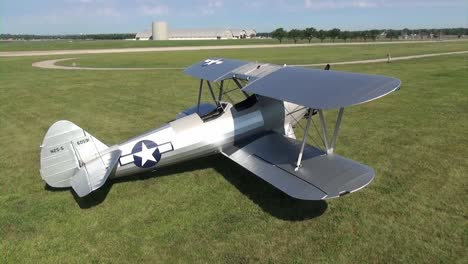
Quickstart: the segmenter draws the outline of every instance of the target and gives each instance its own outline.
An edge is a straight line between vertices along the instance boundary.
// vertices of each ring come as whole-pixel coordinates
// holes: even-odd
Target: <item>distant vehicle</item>
[[[199,87],[198,104],[179,113],[176,119],[161,127],[150,131],[120,144],[109,147],[78,126],[68,121],[58,121],[49,128],[41,145],[40,172],[43,180],[50,186],[59,188],[72,187],[78,196],[83,197],[103,186],[107,179],[149,171],[201,157],[220,153],[290,196],[298,199],[309,200],[319,200],[337,197],[357,191],[369,184],[374,177],[374,172],[370,167],[336,154],[335,147],[345,107],[363,103],[382,97],[400,88],[400,80],[384,76],[317,70],[228,59],[214,58],[196,63],[185,70],[186,74],[200,79]],[[318,115],[321,126],[324,149],[307,144],[308,133],[313,117]],[[327,136],[324,109],[340,109],[331,141]],[[302,126],[298,122],[303,118],[307,119],[303,140],[297,140],[293,128]],[[246,98],[234,104],[224,100],[234,90]],[[214,103],[201,103],[204,85],[207,89]],[[226,89],[226,82],[235,83],[235,89]]]

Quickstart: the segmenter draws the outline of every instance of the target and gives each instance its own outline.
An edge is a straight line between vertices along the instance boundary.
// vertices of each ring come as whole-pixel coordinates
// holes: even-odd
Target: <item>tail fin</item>
[[[62,120],[55,123],[50,127],[45,136],[41,148],[40,171],[42,179],[49,185],[53,187],[72,187],[78,196],[82,197],[97,189],[103,185],[108,177],[117,166],[121,151],[117,148],[109,148],[103,143],[81,128],[69,121]]]

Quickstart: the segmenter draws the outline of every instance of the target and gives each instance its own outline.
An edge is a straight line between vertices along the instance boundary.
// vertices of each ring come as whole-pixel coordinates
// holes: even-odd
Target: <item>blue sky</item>
[[[151,21],[166,20],[172,28],[222,27],[239,28],[253,28],[260,32],[271,31],[279,26],[287,29],[313,27],[321,29],[329,29],[335,27],[347,30],[353,30],[377,28],[405,28],[468,27],[468,0],[269,0],[194,0],[190,1],[174,0],[137,0],[131,1],[115,0],[0,0],[0,33],[63,34],[92,33],[112,33],[135,32],[150,28]]]

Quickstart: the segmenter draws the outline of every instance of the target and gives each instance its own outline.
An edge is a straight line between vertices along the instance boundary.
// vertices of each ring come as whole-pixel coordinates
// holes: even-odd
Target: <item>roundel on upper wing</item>
[[[133,148],[132,151],[134,163],[137,167],[145,168],[149,168],[154,166],[158,163],[161,158],[161,154],[156,143],[152,141],[148,140],[143,140],[136,143]]]
[[[207,61],[206,59],[202,65],[203,67],[212,65],[215,64],[213,65],[218,65],[223,63],[223,59],[207,59]]]

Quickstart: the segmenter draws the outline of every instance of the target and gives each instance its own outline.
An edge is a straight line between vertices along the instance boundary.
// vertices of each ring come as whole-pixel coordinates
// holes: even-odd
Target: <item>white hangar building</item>
[[[170,31],[166,22],[153,22],[152,26],[152,30],[149,30],[137,33],[134,40],[200,40],[223,39],[238,39],[251,38],[256,36],[256,31],[252,29],[227,29],[213,28],[191,29],[171,29]]]

